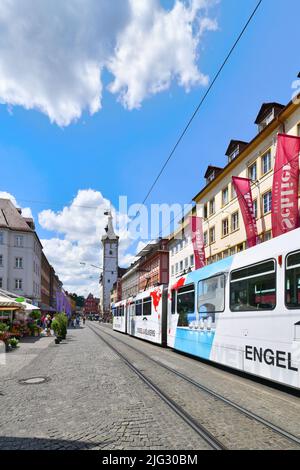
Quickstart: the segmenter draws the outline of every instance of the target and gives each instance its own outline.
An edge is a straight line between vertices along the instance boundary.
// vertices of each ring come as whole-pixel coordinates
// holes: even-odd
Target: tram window
[[[142,300],[137,300],[135,304],[135,315],[137,316],[141,316],[142,314]]]
[[[116,308],[112,308],[112,313],[113,317],[116,317],[117,315],[117,309]]]
[[[176,313],[176,290],[172,290],[171,293],[171,313],[174,314]]]
[[[199,281],[198,286],[198,311],[201,317],[205,318],[211,316],[214,323],[215,320],[215,313],[219,312],[223,312],[225,308],[225,274],[221,274],[204,280]]]
[[[195,288],[194,284],[192,285],[185,286],[177,290],[177,312],[179,315],[178,326],[188,326],[188,314],[191,314],[195,312]]]
[[[299,252],[293,253],[288,255],[286,261],[286,279],[285,298],[286,306],[289,308],[300,308],[300,250]]]
[[[124,316],[124,306],[121,306],[120,309],[120,316]]]
[[[143,299],[143,316],[146,316],[151,315],[151,297],[150,297]]]
[[[274,260],[270,260],[265,262],[252,265],[242,269],[237,270],[231,273],[230,292],[230,307],[232,311],[246,311],[269,310],[273,310],[276,305],[276,265]]]

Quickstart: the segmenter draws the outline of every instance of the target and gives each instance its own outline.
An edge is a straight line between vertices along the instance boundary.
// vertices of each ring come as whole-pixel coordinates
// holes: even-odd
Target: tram
[[[300,228],[286,234],[214,263],[180,277],[174,283],[167,286],[160,286],[138,294],[136,297],[123,301],[124,309],[123,317],[113,316],[113,328],[139,338],[235,369],[299,389],[300,383]]]

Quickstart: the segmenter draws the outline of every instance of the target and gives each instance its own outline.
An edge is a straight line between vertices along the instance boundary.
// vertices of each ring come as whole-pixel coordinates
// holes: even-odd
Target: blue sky
[[[42,239],[52,238],[55,234],[38,225],[38,213],[46,209],[57,211],[68,205],[80,190],[89,189],[99,191],[117,207],[119,195],[127,195],[131,204],[141,202],[182,129],[205,91],[206,86],[194,86],[189,93],[173,82],[169,89],[144,100],[140,109],[127,110],[116,100],[116,96],[104,90],[101,110],[92,116],[87,112],[77,121],[64,128],[50,122],[48,116],[38,111],[25,109],[19,105],[9,110],[6,104],[0,105],[0,130],[1,190],[12,194],[23,207],[30,207],[37,223],[37,232]],[[257,14],[167,168],[149,198],[148,203],[176,202],[187,203],[203,186],[203,175],[208,164],[225,165],[224,153],[231,138],[250,140],[255,134],[254,120],[262,102],[277,101],[286,104],[291,98],[292,92],[291,85],[300,69],[298,60],[299,26],[300,3],[296,0],[281,2],[277,0],[264,0]],[[201,41],[198,66],[203,74],[213,76],[257,2],[256,0],[222,0],[211,10],[211,16],[218,20],[218,31],[207,31]],[[105,87],[111,80],[111,74],[106,71],[103,79]],[[171,9],[175,2],[166,0],[160,3]]]

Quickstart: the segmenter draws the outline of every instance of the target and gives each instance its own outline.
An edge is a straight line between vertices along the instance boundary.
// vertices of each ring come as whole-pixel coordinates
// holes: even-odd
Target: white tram
[[[168,347],[233,368],[296,388],[300,388],[300,228],[286,234],[178,278],[177,282],[166,289],[162,286],[138,294],[127,306],[124,313],[127,319],[127,333],[163,345],[166,337]],[[114,316],[114,329],[118,329],[116,321]]]

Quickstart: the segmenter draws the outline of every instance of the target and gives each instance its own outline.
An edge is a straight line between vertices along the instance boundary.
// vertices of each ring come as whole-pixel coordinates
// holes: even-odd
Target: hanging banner
[[[204,245],[203,227],[202,222],[203,224],[202,218],[195,216],[190,216],[189,219],[190,219],[189,224],[191,233],[194,252],[195,269],[199,269],[205,266],[206,264],[205,248]]]
[[[252,195],[251,186],[251,180],[247,178],[236,177],[232,177],[232,182],[238,198],[241,211],[246,231],[247,241],[248,248],[254,246],[258,243],[258,234],[256,220],[254,211]]]
[[[300,138],[284,134],[278,134],[277,147],[272,190],[272,233],[274,238],[289,231],[299,227],[298,191],[299,189],[299,164],[300,142]]]

